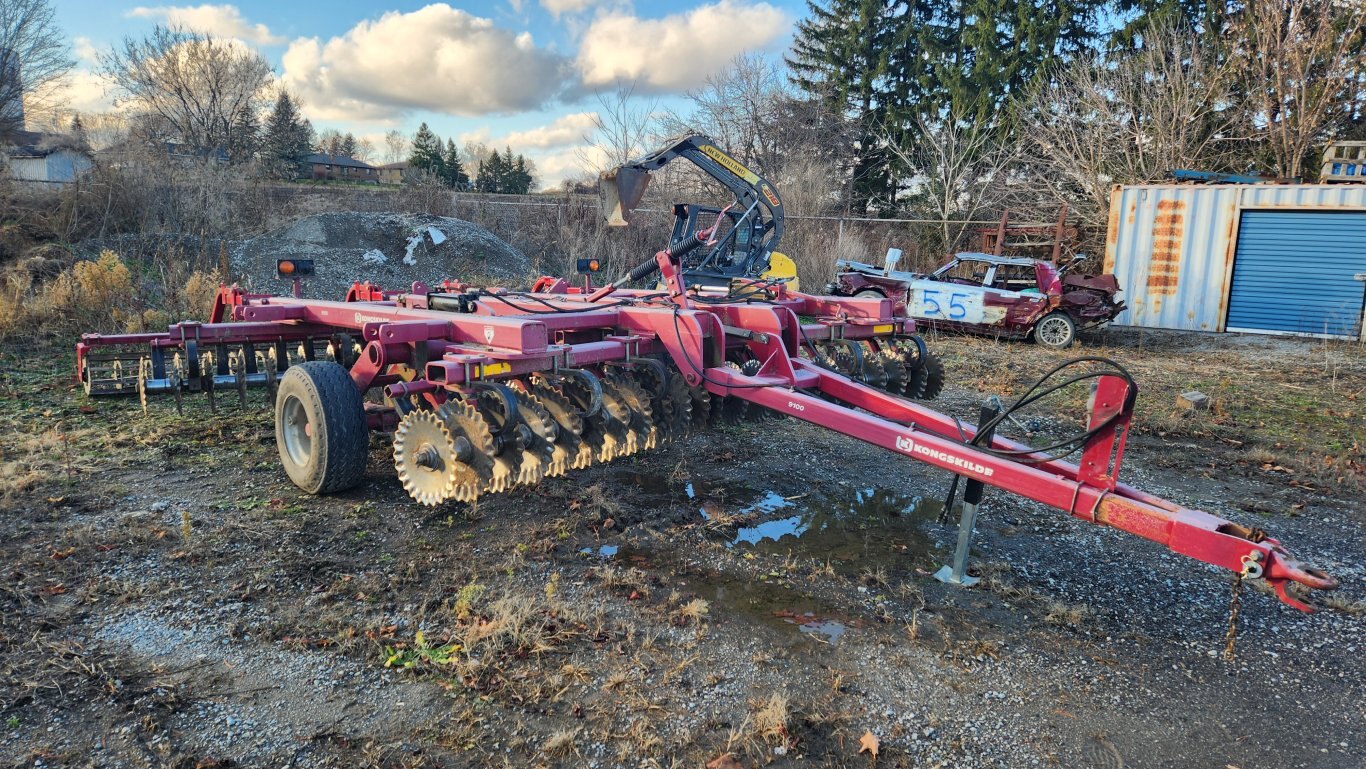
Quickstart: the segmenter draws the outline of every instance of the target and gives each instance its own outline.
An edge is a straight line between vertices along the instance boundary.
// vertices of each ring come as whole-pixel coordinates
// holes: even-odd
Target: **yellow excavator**
[[[678,243],[722,218],[714,244],[698,250],[684,260],[682,273],[686,284],[710,287],[727,287],[734,279],[758,279],[784,282],[793,290],[799,290],[795,261],[777,250],[783,231],[783,205],[775,186],[719,148],[708,136],[693,134],[675,139],[650,154],[601,173],[599,189],[608,226],[621,227],[629,225],[631,214],[640,203],[649,185],[650,174],[682,156],[725,187],[736,197],[725,209],[687,203],[675,204],[671,245]]]

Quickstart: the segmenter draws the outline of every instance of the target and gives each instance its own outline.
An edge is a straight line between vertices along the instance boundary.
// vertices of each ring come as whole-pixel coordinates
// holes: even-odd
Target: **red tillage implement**
[[[924,406],[841,373],[827,352],[898,362],[905,381],[923,383],[930,358],[910,319],[894,316],[889,300],[811,296],[757,281],[724,290],[685,289],[678,273],[679,257],[705,240],[704,232],[660,253],[615,284],[594,290],[545,277],[529,292],[478,290],[456,283],[398,294],[357,283],[342,302],[248,295],[234,287],[221,289],[209,323],[178,323],[166,333],[83,337],[77,348],[80,375],[92,394],[181,392],[268,387],[274,392],[277,441],[283,467],[294,482],[312,494],[355,486],[365,473],[368,430],[394,431],[394,462],[405,489],[423,505],[465,500],[647,449],[709,419],[777,414],[807,421],[1095,522],[1121,529],[1248,578],[1267,580],[1286,603],[1309,611],[1285,589],[1291,581],[1316,589],[1335,588],[1335,579],[1296,560],[1264,532],[1169,502],[1118,482],[1117,476],[1137,392],[1132,378],[1111,362],[1104,371],[1090,371],[1069,381],[1094,380],[1087,431],[1051,447],[1034,448],[1000,437],[974,441],[976,431]],[[662,273],[662,291],[627,290],[625,284]],[[1080,465],[1056,457],[1080,448]]]

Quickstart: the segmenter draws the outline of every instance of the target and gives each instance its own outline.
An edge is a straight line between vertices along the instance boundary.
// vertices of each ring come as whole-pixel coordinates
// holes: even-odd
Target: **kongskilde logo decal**
[[[989,477],[994,475],[994,469],[966,459],[916,443],[913,439],[907,436],[897,436],[895,442],[896,449],[905,453],[923,456],[961,468],[965,470]]]
[[[989,477],[994,475],[994,469],[975,462],[921,445],[914,445],[914,453],[938,460],[977,474]]]
[[[494,327],[490,325],[486,325],[483,330],[484,332],[484,337],[487,343],[492,344],[495,333]]]
[[[357,311],[354,315],[354,320],[357,325],[363,325],[367,323],[384,323],[389,322],[387,318],[366,315]]]

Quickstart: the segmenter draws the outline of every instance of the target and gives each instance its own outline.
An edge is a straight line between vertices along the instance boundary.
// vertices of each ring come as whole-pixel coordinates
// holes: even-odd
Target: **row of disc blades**
[[[944,387],[944,365],[934,354],[926,353],[922,356],[919,346],[908,340],[896,340],[891,342],[879,341],[877,345],[865,342],[831,342],[817,343],[815,360],[818,364],[868,385],[891,393],[919,400],[929,400],[938,396]]]
[[[598,373],[585,370],[542,374],[498,384],[486,383],[471,389],[464,397],[449,399],[437,406],[419,402],[402,417],[394,434],[393,453],[397,474],[406,491],[420,504],[434,506],[452,500],[470,503],[486,493],[497,493],[602,462],[648,450],[692,428],[697,402],[710,403],[707,393],[690,389],[677,371],[658,361],[639,360],[630,365],[613,365]]]

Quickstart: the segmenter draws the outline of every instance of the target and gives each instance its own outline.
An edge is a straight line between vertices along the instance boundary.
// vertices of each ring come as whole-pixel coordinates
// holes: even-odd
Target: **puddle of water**
[[[798,614],[783,610],[774,611],[774,616],[798,627],[799,632],[819,637],[828,643],[835,644],[849,628],[845,623],[809,612]]]
[[[602,545],[597,548],[584,548],[579,551],[581,554],[606,560],[614,558],[618,553],[619,549],[619,545]]]
[[[714,531],[725,532],[727,547],[740,551],[806,558],[829,564],[840,573],[854,578],[866,569],[904,570],[935,567],[942,558],[922,526],[938,517],[942,502],[875,488],[842,488],[832,493],[782,494],[731,481],[673,480],[663,474],[624,470],[615,477],[621,484],[634,487],[643,504],[693,504]],[[835,643],[859,623],[851,622],[834,607],[802,595],[779,579],[741,577],[674,566],[669,570],[675,584],[711,602],[713,615],[742,615],[793,636]],[[585,554],[654,570],[669,556],[606,546],[584,549]]]
[[[851,628],[859,625],[837,617],[837,612],[825,603],[799,594],[794,590],[776,582],[754,581],[724,574],[693,572],[679,582],[712,603],[712,616],[728,614],[747,616],[766,626],[785,632],[796,631],[798,635],[810,635],[829,643],[835,643]]]
[[[761,552],[800,555],[830,562],[834,566],[856,571],[866,568],[919,565],[926,568],[934,562],[934,543],[920,526],[936,518],[943,506],[939,501],[899,494],[883,489],[857,489],[834,496],[808,495],[788,498],[768,491],[736,513],[745,518],[760,516],[757,522],[739,527],[728,546]]]

